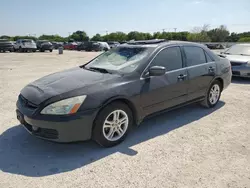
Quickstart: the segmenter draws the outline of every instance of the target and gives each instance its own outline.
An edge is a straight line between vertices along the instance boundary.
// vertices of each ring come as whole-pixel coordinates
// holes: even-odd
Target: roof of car
[[[154,47],[154,48],[167,46],[175,44],[180,45],[186,45],[190,44],[195,46],[204,47],[205,45],[203,44],[191,42],[185,41],[170,40],[162,39],[154,39],[150,40],[144,40],[134,41],[130,41],[126,43],[121,45],[122,46],[132,46],[149,47]]]

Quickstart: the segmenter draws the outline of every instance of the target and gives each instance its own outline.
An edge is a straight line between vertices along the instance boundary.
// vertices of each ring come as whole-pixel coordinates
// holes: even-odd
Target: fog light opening
[[[38,132],[39,127],[33,126],[32,125],[32,130],[36,132],[37,130]]]

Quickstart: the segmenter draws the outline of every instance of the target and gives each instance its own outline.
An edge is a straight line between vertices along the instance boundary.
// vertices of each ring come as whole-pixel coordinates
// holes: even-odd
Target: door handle
[[[180,74],[177,78],[180,80],[186,79],[184,78],[188,76],[186,75],[181,74],[181,76]]]
[[[208,70],[210,72],[214,72],[215,69],[213,67],[209,67]]]

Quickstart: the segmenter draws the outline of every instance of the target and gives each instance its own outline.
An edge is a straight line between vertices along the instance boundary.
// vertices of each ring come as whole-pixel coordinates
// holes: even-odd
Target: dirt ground
[[[179,187],[183,188],[190,187],[232,188],[241,187],[250,187],[250,80],[233,79],[232,84],[222,94],[221,100],[215,109],[205,109],[196,104],[157,116],[145,121],[127,137],[125,142],[113,148],[103,149],[91,141],[71,144],[59,144],[41,140],[30,135],[26,131],[16,120],[15,105],[19,92],[25,85],[34,80],[51,73],[80,65],[98,54],[94,53],[64,51],[64,55],[58,55],[57,52],[49,53],[0,53],[0,118],[0,188],[15,187],[21,188],[36,187],[58,187],[62,188],[75,187],[104,187],[108,188],[115,187]]]

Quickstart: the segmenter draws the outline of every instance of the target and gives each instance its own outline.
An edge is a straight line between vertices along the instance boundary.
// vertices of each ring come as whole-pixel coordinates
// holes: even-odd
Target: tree
[[[239,34],[232,32],[234,33],[229,34],[231,35],[227,37],[226,41],[229,42],[237,42],[240,38]]]
[[[187,35],[187,39],[188,41],[199,42],[210,42],[211,40],[207,33],[209,26],[210,25],[204,25],[201,27],[197,27],[193,28],[192,33],[188,33]]]
[[[41,36],[37,38],[40,40],[46,40],[58,42],[62,42],[66,41],[66,38],[64,38],[58,35],[41,35]]]
[[[0,39],[6,39],[10,40],[12,37],[5,35],[1,36],[0,35]]]
[[[103,36],[104,41],[119,41],[117,42],[125,41],[127,40],[127,36],[126,33],[121,32],[117,31],[119,32],[114,32],[107,35]]]
[[[239,39],[238,42],[250,42],[250,37],[243,37]]]
[[[103,41],[103,37],[102,37],[99,33],[95,35],[90,39],[93,41]]]
[[[38,39],[36,37],[32,36],[16,36],[12,37],[13,39],[13,41],[15,41],[19,39],[30,39],[35,41]]]
[[[68,37],[69,39],[73,39],[75,41],[88,41],[89,39],[89,38],[86,33],[87,32],[83,31],[78,30],[78,31],[71,33],[73,34]]]
[[[226,27],[227,26],[222,25],[218,28],[216,28],[211,30],[207,32],[209,37],[210,37],[212,42],[225,42],[229,35],[230,34]]]
[[[162,35],[162,33],[160,32],[155,32],[153,35],[153,39],[161,39]]]
[[[209,42],[211,41],[208,35],[206,34],[208,33],[202,32],[200,33],[189,33],[187,36],[188,41],[199,42]]]

